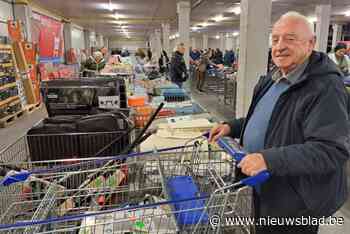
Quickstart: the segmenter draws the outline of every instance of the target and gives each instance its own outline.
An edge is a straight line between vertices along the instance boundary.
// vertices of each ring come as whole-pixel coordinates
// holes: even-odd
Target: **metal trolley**
[[[0,168],[7,171],[6,175],[1,181],[0,191],[1,195],[1,204],[0,233],[89,233],[93,234],[108,233],[222,233],[236,231],[250,233],[249,227],[243,226],[234,226],[228,227],[223,223],[216,224],[211,221],[212,217],[218,217],[222,219],[229,216],[241,216],[248,217],[251,213],[251,191],[249,187],[268,179],[268,172],[263,172],[256,176],[236,182],[234,177],[235,161],[231,156],[237,159],[242,159],[243,153],[232,148],[225,140],[221,139],[217,142],[225,151],[215,150],[203,140],[182,146],[139,153],[135,153],[113,157],[50,161],[42,162],[1,164]]]

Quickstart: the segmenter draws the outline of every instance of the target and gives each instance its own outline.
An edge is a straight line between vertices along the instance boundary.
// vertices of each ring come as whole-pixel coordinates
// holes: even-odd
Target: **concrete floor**
[[[46,108],[42,107],[41,109],[37,110],[31,114],[30,115],[26,115],[17,120],[14,124],[9,126],[6,128],[0,128],[0,151],[5,147],[14,142],[20,137],[23,135],[36,123],[47,116]]]
[[[0,150],[12,143],[17,139],[25,134],[28,129],[36,123],[47,116],[45,108],[41,108],[43,109],[38,110],[30,115],[25,116],[19,121],[17,121],[14,125],[7,127],[9,128],[0,129]],[[231,107],[222,105],[222,102],[219,103],[217,95],[203,94],[196,92],[192,92],[192,97],[205,108],[211,113],[209,114],[216,116],[217,119],[225,121],[230,120],[234,114]],[[320,227],[319,234],[342,234],[349,233],[350,227],[350,198],[347,203],[343,206],[341,210],[334,215],[337,217],[344,217],[344,225],[338,226],[324,226]]]

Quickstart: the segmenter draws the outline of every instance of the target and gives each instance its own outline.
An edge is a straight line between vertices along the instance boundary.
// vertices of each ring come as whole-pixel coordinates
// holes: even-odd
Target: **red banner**
[[[63,23],[47,16],[39,14],[40,13],[33,12],[32,29],[32,41],[38,44],[39,50],[40,62],[55,62],[59,63],[63,60],[64,52]]]

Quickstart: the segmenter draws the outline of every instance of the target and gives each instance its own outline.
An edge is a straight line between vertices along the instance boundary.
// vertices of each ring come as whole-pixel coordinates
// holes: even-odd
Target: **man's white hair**
[[[295,11],[289,11],[281,16],[277,22],[283,19],[292,19],[302,21],[308,28],[310,32],[314,37],[315,34],[314,29],[314,25],[311,23],[307,17]]]

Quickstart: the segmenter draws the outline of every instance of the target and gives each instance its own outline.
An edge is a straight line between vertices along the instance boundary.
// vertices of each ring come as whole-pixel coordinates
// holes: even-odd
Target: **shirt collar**
[[[299,65],[293,70],[286,75],[284,76],[279,68],[272,74],[272,79],[278,83],[279,82],[284,81],[291,85],[292,84],[296,83],[297,81],[301,76],[305,70],[309,62],[309,59],[308,59]]]

